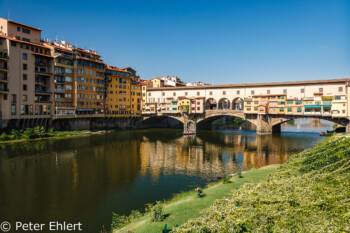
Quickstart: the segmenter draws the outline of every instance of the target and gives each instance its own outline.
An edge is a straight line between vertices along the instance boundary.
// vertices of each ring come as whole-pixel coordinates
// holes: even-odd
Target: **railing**
[[[7,81],[7,77],[3,76],[5,77],[1,77],[0,75],[0,81]]]
[[[65,75],[65,72],[63,71],[59,71],[55,70],[54,73],[60,75]]]
[[[51,93],[51,91],[49,90],[43,90],[35,89],[35,92],[42,93],[52,94]]]
[[[35,65],[40,66],[45,66],[45,67],[49,65],[48,63],[40,62],[35,62]]]
[[[35,102],[40,103],[52,103],[52,101],[50,100],[35,100]]]
[[[0,55],[0,59],[9,59],[9,56],[7,54],[3,54],[1,51]]]
[[[55,91],[53,92],[60,93],[64,93],[65,91],[65,89],[55,89]]]
[[[8,92],[10,90],[7,88],[0,88],[0,92]]]
[[[60,53],[54,53],[54,56],[57,57],[59,56],[71,59],[75,59],[75,55],[71,55]]]

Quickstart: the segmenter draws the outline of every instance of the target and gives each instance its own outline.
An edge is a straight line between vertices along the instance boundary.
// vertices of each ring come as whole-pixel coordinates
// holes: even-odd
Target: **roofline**
[[[12,20],[6,20],[10,23],[12,23],[20,25],[26,27],[36,30],[41,31],[43,30],[32,26],[31,26],[17,22],[16,22]]]
[[[178,87],[156,88],[149,88],[148,91],[170,90],[176,90],[197,89],[207,89],[228,88],[237,88],[258,87],[279,86],[296,86],[314,84],[330,84],[341,83],[350,82],[350,78],[345,78],[343,79],[336,79],[318,80],[296,81],[280,82],[264,83],[260,83],[232,84],[219,85],[199,86],[184,86]]]

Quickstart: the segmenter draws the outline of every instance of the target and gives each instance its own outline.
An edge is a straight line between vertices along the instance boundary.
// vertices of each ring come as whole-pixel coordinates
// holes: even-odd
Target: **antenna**
[[[8,10],[8,20],[10,20],[10,10]]]
[[[55,42],[58,42],[58,35],[56,34]]]

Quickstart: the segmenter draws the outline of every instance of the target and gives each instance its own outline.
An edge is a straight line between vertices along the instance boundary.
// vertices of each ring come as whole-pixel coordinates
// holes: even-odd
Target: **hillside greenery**
[[[293,156],[282,166],[268,176],[267,180],[254,184],[247,184],[237,190],[233,190],[232,197],[218,200],[200,217],[191,220],[177,228],[172,232],[203,232],[278,232],[350,232],[350,138],[338,138],[332,137],[326,139],[313,148]]]

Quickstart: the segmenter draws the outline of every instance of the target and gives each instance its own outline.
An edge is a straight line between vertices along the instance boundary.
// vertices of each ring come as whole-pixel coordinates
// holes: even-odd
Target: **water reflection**
[[[146,203],[169,197],[174,193],[189,189],[216,179],[218,175],[234,173],[239,169],[247,170],[253,167],[261,167],[269,164],[284,163],[290,155],[312,146],[321,138],[316,134],[307,134],[293,133],[256,136],[255,132],[245,131],[200,131],[196,137],[183,137],[181,130],[168,130],[153,129],[145,130],[110,133],[88,137],[53,140],[34,141],[5,145],[0,145],[0,218],[10,221],[16,220],[38,222],[46,222],[50,220],[82,221],[85,232],[97,232],[102,224],[109,225],[112,211],[127,215],[132,209],[143,208]]]

